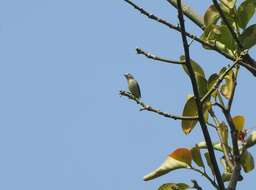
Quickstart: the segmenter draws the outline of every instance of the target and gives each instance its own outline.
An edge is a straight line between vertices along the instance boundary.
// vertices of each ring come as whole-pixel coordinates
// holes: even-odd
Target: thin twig
[[[186,32],[184,21],[182,8],[181,4],[181,0],[177,0],[177,5],[179,22],[181,30],[181,34],[183,45],[186,63],[187,68],[189,72],[192,85],[195,98],[198,112],[199,120],[200,125],[205,139],[210,157],[211,163],[212,161],[213,168],[220,190],[225,190],[225,188],[217,162],[212,143],[206,123],[204,118],[203,109],[203,105],[200,100],[200,97],[196,80],[194,71],[193,70],[190,60],[190,55],[189,48],[186,36]]]
[[[217,189],[218,189],[218,187],[216,183],[215,183],[213,179],[211,179],[211,178],[207,173],[200,170],[196,168],[192,167],[191,167],[187,169],[190,169],[200,174],[204,177]]]
[[[160,23],[170,28],[179,32],[181,32],[181,28],[178,26],[172,24],[161,18],[154,15],[155,14],[150,13],[144,9],[140,7],[131,1],[129,0],[123,0],[132,6],[137,10],[139,11],[144,15],[148,17],[148,18]],[[185,32],[185,35],[190,38],[200,43],[201,44],[210,48],[221,54],[228,59],[233,60],[234,62],[235,58],[234,57],[222,51],[216,47],[216,46],[204,41],[195,35],[191,34],[192,33]]]
[[[220,122],[216,116],[213,110],[211,109],[209,112],[213,119],[214,123],[215,123],[217,132],[220,140],[221,146],[222,147],[225,160],[225,161],[231,170],[232,169],[234,168],[233,164],[230,159],[230,156],[228,156],[232,154],[230,154],[230,150],[227,143],[226,144],[224,137],[223,139],[222,132],[220,126]]]
[[[162,110],[156,109],[146,104],[139,99],[138,99],[131,94],[131,93],[124,91],[120,91],[120,95],[123,96],[125,96],[134,101],[141,106],[140,112],[141,111],[145,110],[156,113],[165,117],[170,118],[176,120],[196,120],[199,118],[196,116],[191,117],[187,116],[179,116],[171,114],[164,112],[160,111]]]
[[[203,190],[201,186],[200,186],[196,180],[191,180],[191,181],[193,184],[193,188],[199,190]]]
[[[190,8],[186,9],[186,7],[189,7],[184,3],[182,3],[182,6],[184,6],[184,14],[193,22],[197,25],[204,31],[205,28],[204,23],[203,19],[199,16]],[[255,77],[256,75],[256,62],[247,52],[247,54],[243,56],[243,61],[240,62],[240,64],[250,71]],[[177,0],[167,0],[168,2],[176,8],[177,8]],[[235,58],[233,58],[221,53],[222,52],[215,49],[212,49],[223,55],[227,58],[232,60],[235,61]],[[202,42],[197,41],[200,43]],[[212,48],[209,46],[208,46],[208,47]],[[228,26],[230,26],[229,24]],[[202,27],[203,25],[204,27]],[[238,40],[239,42],[239,39]]]
[[[219,86],[224,79],[227,74],[239,63],[240,59],[238,59],[219,77],[215,83],[207,93],[202,97],[201,102],[202,103],[204,103],[213,92],[218,89]]]
[[[145,56],[150,59],[152,59],[157,61],[166,62],[164,63],[179,64],[185,64],[185,62],[181,61],[177,61],[171,60],[164,58],[163,58],[159,56],[154,55],[139,48],[136,48],[136,50],[137,54],[141,54]]]

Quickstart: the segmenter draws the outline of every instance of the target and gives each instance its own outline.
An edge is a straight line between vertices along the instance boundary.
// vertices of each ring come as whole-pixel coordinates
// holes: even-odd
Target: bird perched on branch
[[[140,88],[137,81],[134,79],[133,75],[132,75],[129,73],[125,74],[124,75],[127,80],[128,84],[128,88],[132,95],[139,99],[141,98],[141,95]]]

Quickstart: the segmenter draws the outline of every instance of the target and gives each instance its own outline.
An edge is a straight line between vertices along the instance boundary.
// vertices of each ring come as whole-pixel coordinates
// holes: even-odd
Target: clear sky
[[[185,97],[192,92],[189,80],[180,67],[154,62],[136,54],[134,50],[137,46],[172,59],[177,59],[182,53],[180,37],[177,33],[145,18],[121,0],[97,1],[73,0],[1,0],[0,5],[0,143],[0,189],[7,190],[87,190],[91,189],[114,190],[137,190],[141,189],[154,190],[162,183],[171,182],[190,182],[191,178],[200,180],[200,175],[182,170],[149,182],[143,182],[142,177],[160,164],[170,152],[179,147],[189,147],[202,140],[202,134],[198,127],[187,137],[181,131],[180,122],[162,118],[152,113],[140,112],[138,106],[124,97],[118,97],[119,90],[128,88],[122,73],[132,72],[140,83],[143,101],[162,110],[177,114],[181,113]],[[239,79],[233,114],[241,114],[246,116],[246,127],[256,126],[255,107],[256,79],[242,69]],[[198,61],[209,73],[219,69],[226,64],[230,63],[214,52],[208,53],[194,42],[191,50],[192,58]],[[165,1],[156,1],[136,0],[138,4],[176,24],[176,11]],[[255,185],[256,172],[243,175],[247,180],[239,185],[240,189],[248,189]],[[210,1],[188,1],[201,14]],[[201,34],[195,27],[187,27],[196,34]],[[250,52],[256,58],[255,49]],[[251,151],[255,154],[255,148]]]

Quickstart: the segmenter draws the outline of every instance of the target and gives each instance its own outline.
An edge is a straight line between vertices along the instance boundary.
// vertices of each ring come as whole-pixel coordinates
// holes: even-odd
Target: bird
[[[137,81],[135,79],[132,74],[128,73],[124,74],[124,75],[127,80],[128,84],[128,88],[132,95],[138,99],[142,98],[141,97],[141,94],[139,85]]]

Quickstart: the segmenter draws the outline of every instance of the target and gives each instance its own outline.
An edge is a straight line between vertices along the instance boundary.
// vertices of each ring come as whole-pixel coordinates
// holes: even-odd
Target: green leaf
[[[145,176],[144,175],[144,180],[146,181],[154,179],[170,172],[171,171],[178,169],[185,168],[189,168],[191,164],[192,160],[192,156],[190,150],[185,148],[181,148],[177,149],[169,155],[166,159],[158,168],[154,170],[150,173]]]
[[[229,181],[231,179],[232,173],[231,169],[228,167],[224,158],[221,158],[220,161],[224,168],[224,171],[222,175],[222,178],[224,182]]]
[[[238,19],[238,24],[240,28],[245,29],[250,20],[253,16],[255,12],[255,2],[246,0],[247,1],[245,1],[239,6],[237,15]]]
[[[219,75],[215,73],[213,74],[209,77],[209,78],[207,82],[208,90],[209,90],[214,86],[217,81],[219,77]],[[211,95],[212,97],[216,98],[217,94],[217,93],[216,89]]]
[[[230,181],[232,174],[233,173],[225,172],[222,174],[222,178],[223,182],[225,182]]]
[[[207,92],[207,81],[201,74],[195,73],[195,76],[198,88],[200,98],[204,96]]]
[[[240,161],[244,171],[247,173],[248,173],[254,169],[254,160],[252,154],[246,150],[242,156],[241,157],[241,161]]]
[[[225,145],[228,145],[228,128],[224,123],[220,123],[218,127],[220,131],[220,134],[224,141]]]
[[[226,7],[230,9],[233,9],[236,2],[236,0],[221,0],[221,4]]]
[[[204,71],[203,70],[201,66],[193,60],[191,59],[190,61],[192,68],[195,73],[198,73],[204,77],[205,77]],[[189,75],[190,75],[186,65],[184,64],[182,65],[185,72]],[[183,55],[179,58],[181,59],[179,60],[184,62],[185,60],[185,56]]]
[[[232,70],[228,72],[228,73],[225,77],[225,82],[221,87],[221,92],[224,97],[228,99],[230,99],[232,94],[232,90],[234,87],[234,79],[233,72]]]
[[[204,165],[201,154],[199,147],[197,145],[191,149],[191,152],[193,160],[199,167],[203,167],[204,169]]]
[[[208,153],[207,151],[204,155],[206,159],[207,163],[207,164],[211,170],[214,175],[214,171],[212,163],[210,159],[209,151]]]
[[[205,26],[211,25],[212,24],[216,24],[218,20],[220,17],[219,13],[218,11],[214,5],[210,5],[206,11],[204,15],[204,22]]]
[[[256,131],[253,131],[250,135],[246,141],[246,143],[247,147],[251,147],[255,145],[256,143]]]
[[[197,113],[197,107],[196,102],[194,96],[193,96],[189,98],[188,98],[186,103],[185,104],[183,111],[183,116],[195,116],[199,115]],[[197,123],[197,120],[182,120],[181,123],[183,131],[185,134],[189,134],[193,128],[194,128]]]
[[[254,24],[250,26],[246,29],[245,30],[240,36],[239,39],[245,49],[249,49],[255,45],[256,43],[256,24]]]
[[[168,184],[164,184],[159,187],[158,190],[185,190],[190,188],[190,186],[184,183],[166,183]]]
[[[223,44],[224,44],[227,49],[234,50],[236,49],[236,45],[235,41],[232,36],[232,35],[229,30],[227,26],[225,25],[221,25],[219,26],[215,26],[213,30],[215,34],[215,40]]]

